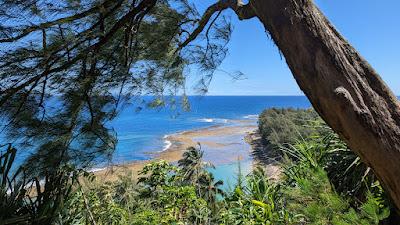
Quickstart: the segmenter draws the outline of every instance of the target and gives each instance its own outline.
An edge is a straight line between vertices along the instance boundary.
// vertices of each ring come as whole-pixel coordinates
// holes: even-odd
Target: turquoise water
[[[302,96],[216,96],[194,97],[189,97],[191,110],[188,112],[180,112],[179,116],[168,108],[159,110],[147,109],[137,112],[135,104],[125,108],[118,118],[111,123],[110,127],[114,128],[118,136],[118,143],[113,160],[114,163],[123,163],[135,160],[141,160],[148,159],[152,157],[148,152],[157,152],[164,149],[167,144],[164,139],[165,135],[172,134],[188,130],[211,126],[228,124],[228,120],[235,119],[254,118],[266,108],[279,107],[307,108],[311,106],[306,97]]]
[[[184,112],[181,110],[173,110],[169,107],[158,109],[152,109],[144,107],[140,110],[137,109],[151,101],[152,97],[143,97],[139,99],[123,109],[117,118],[109,123],[109,127],[115,130],[118,140],[117,148],[113,156],[112,163],[117,164],[127,163],[132,161],[149,159],[153,157],[155,153],[162,151],[170,144],[165,141],[165,136],[188,130],[208,127],[216,125],[233,126],[237,125],[230,122],[233,120],[244,119],[253,120],[254,124],[256,123],[257,115],[267,108],[280,107],[307,108],[311,106],[306,97],[301,96],[196,96],[189,97],[190,105],[190,112]],[[235,182],[237,175],[237,163],[235,159],[239,156],[241,157],[241,163],[243,174],[251,170],[251,160],[249,154],[249,146],[241,139],[244,137],[229,136],[217,137],[219,142],[238,142],[215,151],[209,147],[203,146],[205,153],[205,160],[210,161],[216,165],[216,169],[213,172],[216,178],[224,180],[226,185]],[[103,167],[107,164],[103,162],[97,162],[95,167]],[[208,140],[196,140],[200,142],[205,141],[216,141],[209,137]],[[20,157],[16,160],[23,161],[23,157]],[[29,154],[27,151],[23,154]]]
[[[153,156],[148,152],[158,152],[164,149],[169,145],[164,138],[167,135],[189,130],[219,125],[226,126],[239,126],[234,120],[250,120],[253,125],[257,124],[257,115],[267,108],[276,107],[310,108],[311,106],[306,97],[300,96],[209,96],[205,97],[190,97],[191,111],[178,114],[167,109],[157,110],[146,109],[138,113],[134,112],[134,106],[125,109],[121,114],[122,115],[110,124],[117,132],[119,141],[114,156],[114,163],[122,163],[134,160],[150,159]],[[210,162],[215,165],[215,169],[210,169],[216,179],[224,181],[224,189],[232,188],[236,183],[239,170],[239,161],[242,175],[246,175],[251,171],[252,165],[252,160],[250,156],[250,147],[244,140],[242,135],[234,134],[230,135],[228,134],[223,136],[200,138],[193,140],[199,142],[216,142],[220,144],[226,144],[226,146],[217,148],[212,146],[202,145],[202,149],[204,152],[204,160]]]
[[[218,165],[213,169],[209,169],[209,171],[213,173],[215,180],[221,180],[224,182],[223,187],[224,190],[232,190],[236,184],[238,179],[239,174],[239,170],[242,176],[244,176],[251,172],[252,168],[252,164],[248,161],[242,161],[238,162]],[[240,170],[239,168],[240,165]]]
[[[246,123],[233,120],[230,121],[225,125],[215,129],[224,129],[224,126],[228,126],[234,128],[224,132],[215,134],[214,136],[199,137],[192,139],[201,144],[201,149],[204,151],[203,160],[212,163],[216,168],[208,170],[213,173],[213,174],[216,179],[224,181],[224,188],[227,189],[232,188],[236,184],[239,173],[244,176],[248,174],[251,171],[253,162],[251,155],[251,147],[244,139],[246,132],[254,130],[257,120],[254,118],[246,119]],[[252,125],[254,128],[248,127]],[[240,165],[240,171],[239,168],[239,163]]]

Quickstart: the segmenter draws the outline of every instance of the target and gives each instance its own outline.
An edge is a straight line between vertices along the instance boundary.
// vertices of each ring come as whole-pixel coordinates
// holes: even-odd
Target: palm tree
[[[200,176],[200,175],[204,173],[205,169],[210,167],[212,168],[214,167],[211,163],[205,162],[203,160],[204,151],[201,150],[201,146],[199,144],[199,148],[191,147],[187,148],[187,149],[183,154],[183,158],[178,161],[178,166],[182,169],[183,175],[183,179],[185,182],[189,182],[191,184],[196,184]]]
[[[199,190],[200,197],[204,199],[207,202],[214,214],[217,212],[217,196],[219,195],[224,198],[225,194],[226,193],[222,190],[223,182],[224,181],[220,180],[215,181],[213,174],[209,172],[206,171],[200,175],[198,180],[197,183]]]
[[[221,187],[222,185],[223,187],[223,181],[221,180],[215,181],[215,179],[212,173],[208,172],[204,172],[199,176],[198,183],[199,186],[201,191],[201,197],[210,203],[215,203],[218,194],[222,196],[226,195],[225,194]]]

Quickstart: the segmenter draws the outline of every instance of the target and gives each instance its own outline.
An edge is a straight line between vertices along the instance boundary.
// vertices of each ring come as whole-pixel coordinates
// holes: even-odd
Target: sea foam
[[[208,123],[228,123],[229,120],[228,119],[218,118],[200,118],[202,119],[198,119],[198,121]]]
[[[247,115],[242,118],[246,119],[258,119],[259,115],[257,114],[249,114],[251,115]]]
[[[87,171],[89,172],[96,172],[101,171],[107,169],[107,167],[102,167],[98,168],[92,168]]]
[[[166,151],[167,150],[172,146],[172,142],[167,139],[169,136],[170,135],[165,135],[163,136],[164,142],[164,146],[162,151]]]

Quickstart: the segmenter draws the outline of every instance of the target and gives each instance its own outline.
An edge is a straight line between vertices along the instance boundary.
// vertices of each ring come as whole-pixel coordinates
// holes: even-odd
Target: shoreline
[[[269,178],[273,181],[277,181],[281,179],[282,173],[282,169],[280,165],[280,160],[269,151],[265,146],[262,141],[261,135],[257,129],[252,132],[248,133],[245,138],[247,143],[251,146],[251,152],[253,160],[253,169],[259,166],[265,169],[265,171]]]
[[[154,161],[163,160],[172,163],[176,162],[181,159],[182,155],[187,148],[192,146],[197,147],[199,143],[202,148],[212,149],[208,151],[216,151],[225,147],[229,147],[230,144],[237,144],[235,143],[221,143],[210,139],[219,137],[225,137],[231,135],[240,135],[244,140],[248,133],[256,130],[257,128],[253,120],[231,120],[229,124],[213,125],[207,127],[184,131],[172,134],[163,135],[166,143],[163,150],[156,152],[148,152],[153,157],[148,160],[139,160],[113,165],[107,166],[103,168],[93,168],[92,171],[98,179],[106,181],[115,181],[119,176],[131,173],[135,177],[137,177],[140,170],[147,164]],[[210,140],[200,141],[195,139],[209,139]]]
[[[172,134],[164,135],[166,144],[162,151],[148,153],[153,156],[150,160],[138,160],[96,169],[95,167],[93,172],[97,178],[103,181],[115,181],[121,176],[129,174],[137,178],[141,169],[147,164],[155,161],[164,160],[170,163],[174,163],[181,159],[184,152],[188,147],[201,147],[208,157],[205,157],[204,161],[209,161],[217,166],[222,165],[228,165],[233,163],[237,163],[237,160],[245,160],[244,163],[250,163],[251,168],[258,166],[262,166],[273,180],[279,179],[281,173],[279,165],[274,162],[262,160],[258,156],[266,151],[262,147],[261,142],[261,138],[258,132],[257,126],[253,120],[232,120],[230,124],[216,125],[212,125],[208,127],[184,131]]]

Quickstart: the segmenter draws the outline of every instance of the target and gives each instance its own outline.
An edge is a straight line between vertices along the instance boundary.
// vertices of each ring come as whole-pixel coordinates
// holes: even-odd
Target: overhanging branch
[[[241,0],[221,0],[207,8],[201,19],[199,20],[198,25],[183,43],[178,46],[176,52],[179,52],[182,48],[186,47],[189,43],[196,39],[198,35],[202,32],[210,20],[214,13],[222,11],[229,8],[233,10],[241,20],[248,19],[255,17],[256,15],[251,5],[251,1],[247,4],[243,4]]]
[[[21,31],[21,33],[13,37],[11,37],[0,39],[0,43],[9,42],[13,42],[27,36],[33,32],[46,29],[56,25],[59,25],[72,22],[83,18],[91,15],[95,13],[103,7],[108,8],[113,4],[113,0],[106,0],[106,1],[99,5],[80,13],[71,16],[65,17],[52,21],[47,22],[32,26],[26,28]]]
[[[245,4],[242,3],[242,0],[237,0],[236,4],[231,3],[230,6],[235,12],[240,20],[250,19],[256,16],[256,13],[252,5],[252,0],[249,1],[249,3]]]

